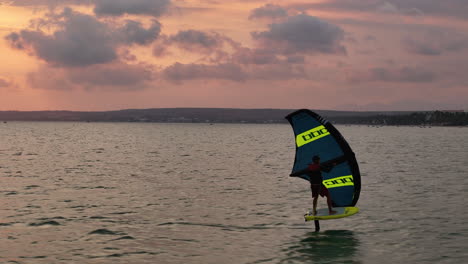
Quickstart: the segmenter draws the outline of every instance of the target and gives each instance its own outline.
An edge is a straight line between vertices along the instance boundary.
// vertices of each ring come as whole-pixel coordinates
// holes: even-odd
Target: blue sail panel
[[[289,114],[286,118],[291,125],[295,135],[296,153],[292,172],[297,172],[306,169],[312,161],[312,157],[316,155],[320,156],[322,166],[334,165],[332,169],[328,172],[322,172],[323,179],[323,183],[328,189],[332,198],[333,206],[337,207],[354,206],[358,201],[361,187],[360,172],[354,153],[340,132],[329,122],[319,115],[307,109],[302,109]],[[310,181],[308,174],[302,174],[297,177]]]

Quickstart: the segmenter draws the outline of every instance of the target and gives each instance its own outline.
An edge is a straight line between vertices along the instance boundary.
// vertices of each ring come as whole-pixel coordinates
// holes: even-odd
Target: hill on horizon
[[[0,111],[0,120],[5,121],[65,121],[88,122],[159,122],[214,123],[218,122],[227,123],[286,123],[285,116],[297,110],[298,109],[252,109],[230,108],[150,108],[148,109],[130,109],[107,111],[68,111],[64,110],[58,111]],[[368,111],[364,112],[350,111],[324,110],[312,110],[323,116],[331,121],[348,123],[357,118],[369,118],[375,116],[394,116],[407,115],[413,112],[403,111],[396,111],[376,112]]]

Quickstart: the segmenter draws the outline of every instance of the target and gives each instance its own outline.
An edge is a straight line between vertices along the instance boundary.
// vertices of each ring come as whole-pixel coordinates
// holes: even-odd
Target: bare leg
[[[316,207],[317,208],[318,197],[314,197],[313,200],[313,215],[315,216],[317,213]]]
[[[329,194],[327,196],[327,202],[330,216],[331,215],[332,215],[336,213],[337,213],[337,212],[333,210],[331,198]]]

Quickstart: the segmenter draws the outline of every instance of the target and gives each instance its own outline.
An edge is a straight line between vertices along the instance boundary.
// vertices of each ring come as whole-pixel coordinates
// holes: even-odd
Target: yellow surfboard
[[[311,212],[309,214],[309,212],[304,215],[305,221],[322,220],[328,220],[341,218],[350,216],[355,214],[359,212],[359,208],[355,207],[334,207],[333,210],[337,212],[336,213],[331,215],[330,216],[328,208],[318,209],[317,211],[317,215],[314,216]]]

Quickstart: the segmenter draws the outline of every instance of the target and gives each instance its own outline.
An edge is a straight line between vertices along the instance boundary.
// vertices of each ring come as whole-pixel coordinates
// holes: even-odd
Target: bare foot
[[[329,210],[329,215],[333,215],[337,213],[337,211],[331,210]]]

